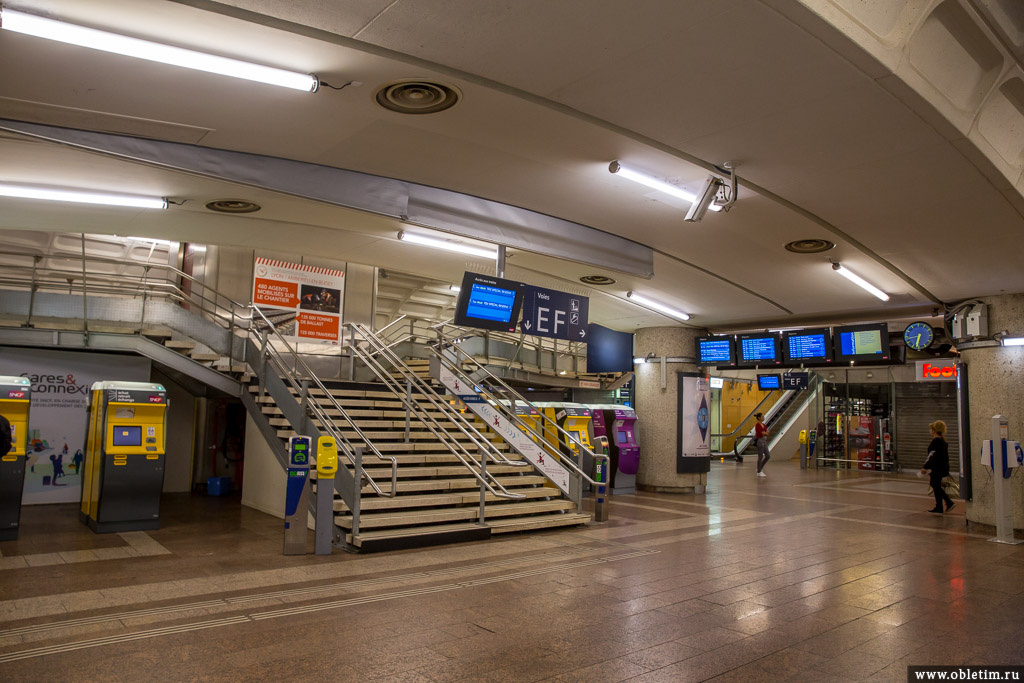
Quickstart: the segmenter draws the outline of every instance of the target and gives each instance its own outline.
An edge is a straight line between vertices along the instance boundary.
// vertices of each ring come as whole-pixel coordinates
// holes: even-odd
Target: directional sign
[[[808,385],[808,373],[804,372],[797,372],[793,373],[784,373],[782,377],[782,388],[785,390],[800,390],[807,389]]]
[[[528,285],[524,297],[521,331],[527,334],[580,342],[587,342],[588,330],[589,297],[587,297]]]

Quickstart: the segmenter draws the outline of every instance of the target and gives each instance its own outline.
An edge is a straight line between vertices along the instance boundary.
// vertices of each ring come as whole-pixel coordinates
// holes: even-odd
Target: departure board
[[[741,360],[746,362],[767,361],[776,361],[776,339],[773,337],[754,337],[752,338],[741,338]]]
[[[827,334],[823,332],[804,334],[799,333],[789,335],[787,339],[788,353],[790,360],[805,360],[825,359],[829,357],[829,340]]]
[[[468,317],[487,320],[499,321],[506,324],[510,322],[517,292],[513,290],[500,288],[479,283],[473,283],[466,312]]]
[[[875,329],[853,332],[843,332],[839,334],[841,352],[842,356],[863,355],[867,354],[878,355],[883,354],[882,341],[880,331]]]
[[[721,338],[702,338],[698,339],[699,363],[712,364],[718,363],[723,364],[734,364],[732,353],[732,339],[725,337]]]

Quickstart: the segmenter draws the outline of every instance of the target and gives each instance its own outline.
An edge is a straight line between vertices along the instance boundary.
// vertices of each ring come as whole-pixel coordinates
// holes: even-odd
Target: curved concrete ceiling
[[[648,245],[656,252],[653,279],[616,276],[617,284],[601,289],[582,286],[577,278],[600,270],[530,252],[513,252],[509,275],[544,286],[581,288],[593,297],[592,320],[620,329],[673,323],[625,301],[624,292],[635,289],[694,314],[693,325],[714,328],[795,324],[810,320],[888,319],[928,312],[935,302],[1024,289],[1024,271],[1015,264],[1024,235],[1020,196],[1005,178],[980,161],[976,145],[951,135],[913,93],[895,96],[891,66],[838,31],[825,11],[775,1],[618,3],[466,0],[369,0],[336,4],[297,0],[182,1],[24,0],[17,8],[116,32],[311,73],[335,86],[356,80],[363,85],[304,94],[87,50],[0,30],[0,62],[21,65],[0,75],[0,117],[281,157],[444,188],[577,222]],[[457,283],[463,269],[488,266],[397,242],[401,221],[14,136],[0,138],[0,179],[161,194],[190,200],[161,214],[47,206],[22,200],[0,199],[1,228],[124,233],[324,254]],[[607,173],[613,158],[695,191],[712,168],[729,160],[738,166],[742,184],[735,208],[689,225],[678,202]],[[457,106],[439,114],[410,116],[383,110],[372,97],[380,86],[407,77],[449,83],[464,95]],[[841,261],[892,295],[884,304],[833,274],[825,257]],[[218,216],[201,210],[206,201],[224,197],[252,198],[266,208],[248,216]],[[828,254],[796,255],[782,248],[791,239],[826,238],[838,244]]]

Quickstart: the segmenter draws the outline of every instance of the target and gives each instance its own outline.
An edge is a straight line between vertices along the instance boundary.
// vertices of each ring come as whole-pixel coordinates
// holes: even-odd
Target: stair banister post
[[[481,476],[480,491],[479,523],[482,527],[486,525],[485,516],[486,486],[486,472],[487,454],[483,447],[479,448],[480,458],[480,472]]]
[[[355,482],[353,498],[351,509],[352,515],[352,526],[353,546],[359,531],[362,482],[363,477],[362,464],[363,446],[355,446],[353,456]]]
[[[259,369],[259,391],[258,395],[261,400],[265,392],[265,383],[267,359],[267,348],[269,336],[265,333],[261,335],[260,357],[258,365]]]
[[[405,435],[405,443],[410,443],[411,437],[411,420],[412,384],[411,379],[406,379],[406,400]]]

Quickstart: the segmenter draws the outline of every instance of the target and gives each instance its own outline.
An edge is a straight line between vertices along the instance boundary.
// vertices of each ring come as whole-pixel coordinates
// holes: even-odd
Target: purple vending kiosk
[[[636,493],[636,474],[638,470],[640,448],[637,441],[635,426],[637,418],[635,411],[624,406],[613,406],[611,410],[603,411],[611,450],[610,477],[611,493]]]

